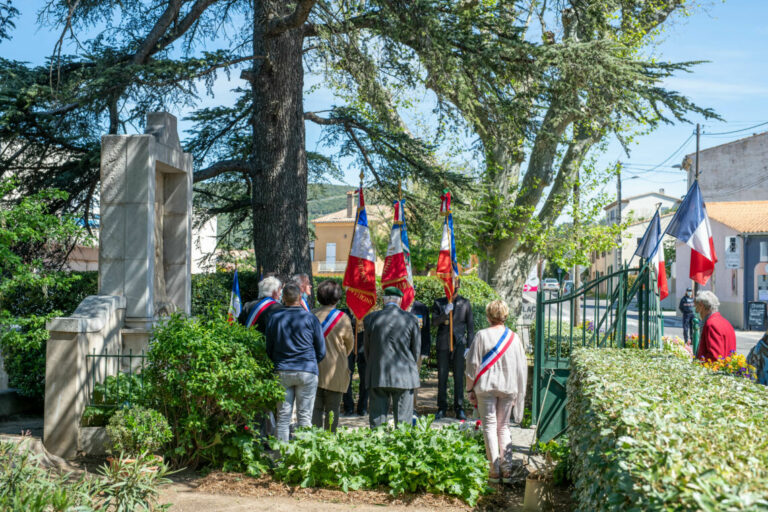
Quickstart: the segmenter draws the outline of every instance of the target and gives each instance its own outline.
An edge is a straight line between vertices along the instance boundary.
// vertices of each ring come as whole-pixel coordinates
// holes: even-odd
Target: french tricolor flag
[[[666,230],[670,235],[682,241],[691,247],[690,278],[701,285],[705,285],[714,271],[715,264],[717,260],[712,236],[712,232],[700,189],[696,180],[689,190]]]
[[[437,277],[441,279],[444,283],[444,288],[448,301],[452,303],[456,280],[458,277],[458,267],[456,257],[455,243],[453,223],[453,219],[451,211],[451,197],[450,192],[446,191],[441,198],[441,214],[445,216],[441,243],[436,271]]]
[[[661,243],[662,236],[660,217],[657,211],[650,223],[638,246],[634,255],[651,260],[651,264],[657,274],[659,294],[660,300],[664,300],[669,294],[666,273],[663,246]]]
[[[376,302],[375,253],[370,234],[364,200],[362,185],[359,190],[359,204],[352,244],[343,281],[343,285],[346,291],[346,301],[350,310],[359,321],[374,307]]]
[[[404,229],[404,218],[401,201],[394,202],[394,219],[387,254],[384,263],[382,274],[381,284],[382,288],[393,286],[401,290],[404,294],[401,303],[401,309],[406,310],[410,306],[414,299],[414,289],[409,279],[409,261],[407,260],[403,242],[402,230]]]

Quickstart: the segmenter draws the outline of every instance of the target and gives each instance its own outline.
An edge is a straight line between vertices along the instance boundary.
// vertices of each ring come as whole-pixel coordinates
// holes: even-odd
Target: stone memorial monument
[[[51,453],[67,458],[75,456],[78,451],[92,452],[104,434],[103,429],[83,428],[79,423],[94,382],[98,382],[122,369],[117,358],[86,357],[132,351],[137,354],[146,349],[153,323],[162,316],[178,311],[191,313],[192,157],[181,150],[175,117],[167,113],[148,113],[145,134],[129,135],[106,135],[102,137],[100,206],[101,218],[99,237],[99,295],[87,297],[70,317],[53,319],[48,322],[49,340],[47,344],[44,443]]]

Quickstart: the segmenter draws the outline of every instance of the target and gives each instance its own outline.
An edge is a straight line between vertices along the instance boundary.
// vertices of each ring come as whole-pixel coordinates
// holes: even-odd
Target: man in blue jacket
[[[297,407],[297,423],[299,427],[310,427],[318,380],[318,362],[324,358],[326,353],[324,337],[320,323],[315,316],[305,310],[301,304],[301,291],[297,285],[290,283],[283,288],[283,301],[286,307],[277,311],[270,316],[266,332],[266,346],[267,354],[274,364],[282,385],[285,389],[285,401],[278,406],[277,423],[277,439],[288,442],[294,399]]]

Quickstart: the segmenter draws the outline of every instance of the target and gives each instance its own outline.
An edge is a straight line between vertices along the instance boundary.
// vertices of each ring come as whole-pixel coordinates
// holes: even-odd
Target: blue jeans
[[[299,427],[307,427],[311,426],[312,415],[318,382],[318,376],[309,372],[295,371],[279,371],[278,374],[282,385],[285,389],[285,401],[278,406],[277,421],[277,440],[288,441],[294,401],[296,402],[297,414],[297,423]]]

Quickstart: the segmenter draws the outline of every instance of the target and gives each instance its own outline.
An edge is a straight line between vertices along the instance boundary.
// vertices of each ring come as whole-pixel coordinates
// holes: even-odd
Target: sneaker
[[[468,418],[467,417],[464,410],[462,409],[460,409],[456,411],[456,418],[462,421],[464,421]]]
[[[446,411],[444,410],[438,410],[436,414],[435,415],[435,420],[438,420],[444,418],[446,415]]]

